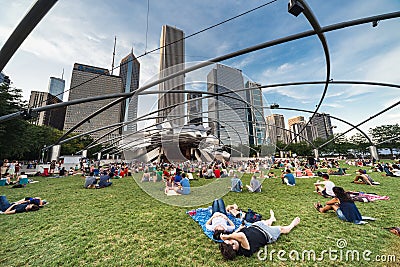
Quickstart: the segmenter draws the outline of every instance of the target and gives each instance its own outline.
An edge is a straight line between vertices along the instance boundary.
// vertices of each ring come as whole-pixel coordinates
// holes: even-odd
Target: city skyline
[[[56,76],[65,68],[66,89],[69,87],[72,66],[75,61],[94,66],[111,66],[114,36],[117,35],[117,61],[133,48],[135,56],[157,47],[161,25],[170,24],[182,29],[188,35],[223,20],[260,5],[259,1],[248,1],[244,3],[230,3],[207,1],[189,4],[181,1],[172,1],[168,3],[150,3],[148,32],[146,29],[146,3],[131,3],[123,1],[113,7],[112,12],[101,12],[110,9],[107,1],[96,1],[97,9],[91,9],[91,1],[58,2],[27,39],[3,70],[16,87],[24,90],[24,98],[28,100],[31,90],[46,91],[49,77]],[[376,81],[399,84],[397,59],[400,54],[399,35],[394,34],[399,27],[399,18],[379,22],[376,28],[366,24],[325,34],[329,45],[332,65],[331,79],[338,80]],[[310,25],[303,15],[295,17],[287,12],[287,1],[277,1],[272,4],[186,40],[186,61],[204,60],[263,42],[308,30]],[[240,69],[255,82],[265,85],[283,82],[324,80],[325,64],[321,45],[316,37],[310,37],[259,51],[226,61],[221,63]],[[328,113],[355,124],[366,119],[399,100],[398,90],[385,87],[338,85],[331,85],[319,112]],[[400,7],[400,2],[387,0],[378,2],[350,1],[321,2],[312,0],[308,3],[322,26],[364,17],[397,11]],[[298,86],[263,89],[264,96],[270,104],[276,102],[282,107],[295,107],[313,111],[322,93],[322,85]],[[7,3],[7,13],[0,18],[0,46],[4,43],[31,4],[20,0]],[[150,53],[139,59],[142,66],[140,85],[158,73],[159,53]],[[359,128],[367,132],[369,128],[385,124],[394,124],[400,121],[399,107],[395,108]],[[336,121],[331,121],[337,128],[334,132],[342,132],[350,127]],[[303,114],[286,111],[282,112],[287,118]],[[78,21],[70,17],[71,12],[77,15]],[[191,16],[187,18],[181,15],[189,12]],[[102,21],[97,20],[98,14],[102,14]],[[132,17],[132,12],[140,14]],[[52,26],[62,24],[62,28]]]

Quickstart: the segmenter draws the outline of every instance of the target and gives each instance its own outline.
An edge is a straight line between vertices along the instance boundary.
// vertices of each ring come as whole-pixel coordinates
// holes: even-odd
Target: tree
[[[364,154],[367,149],[371,144],[370,143],[366,137],[360,133],[357,133],[350,138],[350,143],[352,144],[352,148],[357,152],[363,154]]]
[[[14,118],[7,121],[2,121],[0,124],[0,154],[2,158],[18,158],[22,156],[28,149],[25,145],[24,135],[25,135],[28,126],[27,122],[19,118]],[[3,83],[0,87],[0,116],[11,114],[15,112],[21,111],[25,107],[25,103],[22,99],[22,89],[12,88],[7,85]]]
[[[296,154],[299,156],[311,156],[313,153],[312,147],[310,146],[309,145],[307,142],[303,141],[303,142],[296,143],[292,143],[289,145],[288,146],[286,150],[291,151],[291,152]]]
[[[372,136],[373,141],[376,143],[378,148],[386,149],[390,149],[392,155],[393,157],[393,150],[395,149],[399,149],[400,147],[400,128],[399,124],[394,124],[396,125],[384,125],[369,129],[369,131]]]
[[[333,149],[334,153],[338,154],[339,156],[343,155],[347,155],[349,151],[353,146],[349,141],[347,137],[344,135],[339,136],[340,135],[339,133],[334,135],[336,138],[333,142]],[[338,135],[339,137],[337,137]]]

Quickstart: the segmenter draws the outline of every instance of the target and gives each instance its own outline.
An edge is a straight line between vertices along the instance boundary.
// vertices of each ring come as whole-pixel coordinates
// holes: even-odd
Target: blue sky
[[[25,100],[29,97],[31,90],[46,91],[50,76],[60,77],[63,69],[67,89],[69,87],[73,64],[77,62],[111,69],[114,36],[117,36],[116,64],[133,49],[136,56],[158,47],[162,25],[168,24],[181,29],[188,35],[243,12],[268,2],[257,0],[236,1],[232,0],[198,0],[192,1],[178,0],[160,1],[150,0],[149,20],[146,45],[147,0],[136,1],[120,0],[111,1],[95,0],[59,0],[26,40],[3,70],[13,80],[13,86],[23,89]],[[400,84],[400,18],[379,22],[377,27],[367,24],[326,33],[331,59],[331,79],[339,80],[373,81]],[[311,26],[303,15],[295,17],[287,12],[287,0],[278,0],[265,7],[186,40],[186,61],[201,61],[261,43],[305,31],[310,30]],[[321,44],[316,35],[241,56],[221,63],[240,69],[251,79],[264,85],[287,82],[325,80],[325,59]],[[355,124],[364,120],[399,101],[399,89],[369,86],[331,85],[320,110]],[[307,2],[321,25],[325,26],[359,18],[393,12],[400,10],[400,0],[337,0],[333,1],[309,0]],[[323,85],[282,87],[264,90],[264,95],[269,104],[276,102],[282,107],[290,107],[313,110],[322,95]],[[34,2],[26,0],[0,1],[0,45],[2,46],[13,30]],[[141,86],[158,74],[159,53],[152,53],[140,58],[141,68]],[[359,128],[366,131],[374,126],[400,123],[400,108],[398,106]],[[310,114],[278,111],[286,119],[299,115],[308,118]],[[333,121],[337,133],[349,129],[341,122]]]

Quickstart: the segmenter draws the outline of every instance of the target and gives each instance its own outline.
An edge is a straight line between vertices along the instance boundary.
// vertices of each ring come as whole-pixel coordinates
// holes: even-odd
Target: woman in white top
[[[222,199],[217,199],[213,201],[212,206],[212,215],[210,219],[206,222],[206,229],[207,229],[214,232],[213,238],[219,241],[221,233],[222,234],[230,233],[235,230],[235,226],[233,222],[227,217],[225,205]]]

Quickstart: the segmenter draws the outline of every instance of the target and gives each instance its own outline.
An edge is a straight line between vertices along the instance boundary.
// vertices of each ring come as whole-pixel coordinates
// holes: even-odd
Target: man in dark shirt
[[[110,176],[106,173],[108,172],[105,172],[101,175],[100,176],[99,183],[98,184],[100,188],[107,187],[112,185],[112,182],[110,182]]]
[[[271,215],[270,219],[266,220],[259,221],[255,223],[248,227],[243,227],[237,232],[230,234],[221,234],[221,238],[224,242],[220,244],[220,250],[225,259],[229,260],[233,260],[237,255],[241,255],[249,257],[253,254],[259,250],[259,248],[266,245],[274,242],[277,240],[281,233],[286,234],[290,232],[300,221],[300,217],[297,217],[292,221],[290,225],[284,226],[272,226],[272,223],[276,221],[273,211],[271,210]]]
[[[6,197],[3,195],[1,196],[0,197],[0,210],[5,214],[10,214],[26,212],[30,211],[34,211],[39,210],[39,206],[38,206],[34,204],[29,204],[29,202],[25,202],[21,203],[17,202],[13,203],[10,204]]]

